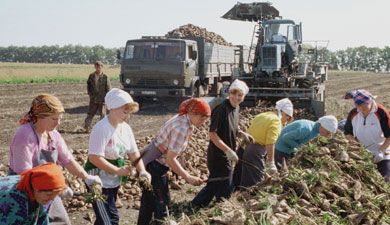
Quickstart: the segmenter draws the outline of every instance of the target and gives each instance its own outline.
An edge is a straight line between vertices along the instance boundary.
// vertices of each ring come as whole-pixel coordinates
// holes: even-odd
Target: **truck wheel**
[[[138,103],[139,109],[140,112],[142,108],[144,103],[144,99],[141,97],[136,97],[135,96],[134,101]]]
[[[205,93],[204,89],[202,85],[197,85],[197,83],[193,89],[193,92],[192,97],[195,98],[203,97],[205,94]]]
[[[221,95],[221,91],[223,87],[223,84],[220,82],[218,82],[217,85],[217,93],[216,93],[219,98]]]

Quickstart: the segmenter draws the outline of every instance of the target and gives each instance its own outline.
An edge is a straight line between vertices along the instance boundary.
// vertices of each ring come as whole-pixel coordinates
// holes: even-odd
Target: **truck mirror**
[[[192,51],[191,55],[191,59],[196,60],[197,58],[197,51]]]
[[[121,58],[120,50],[117,50],[117,59],[120,60]]]

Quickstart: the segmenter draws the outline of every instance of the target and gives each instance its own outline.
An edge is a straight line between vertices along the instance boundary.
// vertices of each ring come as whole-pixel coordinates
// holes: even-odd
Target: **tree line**
[[[337,70],[351,70],[371,72],[390,72],[390,47],[387,46],[383,48],[372,47],[360,46],[361,47],[349,48],[343,50],[331,51],[328,49],[314,49],[314,53],[310,55],[306,54],[306,58],[312,61],[323,61],[328,63],[330,69]]]
[[[61,47],[57,45],[49,46],[45,46],[36,47],[20,47],[14,46],[4,47],[0,47],[0,62],[18,62],[41,63],[77,64],[91,64],[98,60],[102,61],[105,64],[118,64],[117,53],[118,49],[122,54],[125,48],[108,48],[98,45],[94,46],[68,45]],[[360,47],[350,48],[343,50],[332,51],[324,48],[311,51],[312,54],[305,54],[301,56],[302,59],[314,61],[322,61],[328,63],[331,69],[340,70],[352,70],[372,72],[390,72],[390,46],[382,48],[361,46]],[[305,50],[311,46],[304,46]]]
[[[52,46],[48,46],[44,46],[36,47],[20,47],[14,46],[4,47],[0,47],[0,62],[16,62],[39,63],[47,63],[70,64],[92,64],[96,61],[100,60],[105,64],[113,65],[118,63],[117,54],[118,50],[123,52],[123,48],[106,48],[102,46],[98,45],[90,47],[89,46],[73,45],[66,45],[62,47],[56,45]]]

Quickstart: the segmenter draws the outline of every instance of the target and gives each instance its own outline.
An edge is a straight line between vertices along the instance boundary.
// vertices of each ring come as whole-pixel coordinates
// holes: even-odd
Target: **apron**
[[[266,150],[265,146],[260,145],[256,143],[254,144],[248,144],[245,149],[242,157],[244,161],[248,162],[258,168],[259,169],[256,169],[243,163],[242,164],[241,181],[240,185],[244,187],[249,187],[255,184],[263,179],[264,175],[266,160]]]
[[[36,133],[32,123],[29,124],[34,132],[35,137],[38,144],[38,152],[35,159],[33,161],[33,167],[35,167],[49,162],[56,163],[58,159],[58,152],[51,139],[48,134],[49,139],[48,148],[50,150],[45,150],[40,148],[40,141],[38,136]],[[61,198],[58,195],[52,202],[50,206],[49,213],[49,225],[71,225],[70,219],[63,205]],[[8,175],[17,175],[10,167],[9,169]],[[47,205],[45,205],[44,208],[47,209]]]
[[[162,154],[162,153],[156,146],[157,144],[155,139],[153,139],[141,152],[142,159],[144,163],[145,167],[151,162],[159,158]]]

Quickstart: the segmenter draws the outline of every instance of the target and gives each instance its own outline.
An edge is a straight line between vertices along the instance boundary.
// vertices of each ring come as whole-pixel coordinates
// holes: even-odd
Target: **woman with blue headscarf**
[[[353,98],[355,108],[351,110],[346,121],[344,133],[349,140],[357,140],[371,152],[373,156],[373,162],[377,164],[378,170],[388,183],[390,180],[390,117],[387,109],[374,101],[375,96],[374,96],[369,92],[365,90],[358,90],[354,93]]]

